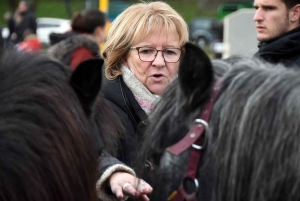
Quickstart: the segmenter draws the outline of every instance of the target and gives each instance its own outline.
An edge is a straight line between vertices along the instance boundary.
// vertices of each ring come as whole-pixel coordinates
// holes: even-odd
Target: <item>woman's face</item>
[[[177,73],[179,65],[179,61],[175,63],[170,63],[166,62],[162,54],[162,51],[159,51],[153,61],[141,61],[137,49],[130,50],[124,65],[131,69],[140,82],[142,82],[148,89],[148,90],[154,94],[162,94],[165,89],[172,79]],[[180,48],[179,37],[176,31],[172,32],[167,32],[159,30],[150,33],[144,40],[131,46],[134,47],[139,47],[154,48],[158,50],[163,50],[167,48]],[[141,54],[148,54],[149,51],[146,49],[140,49],[140,52],[143,51],[145,52],[139,54],[142,56]],[[173,51],[169,53],[165,51],[164,56],[167,57],[167,54],[173,55]]]

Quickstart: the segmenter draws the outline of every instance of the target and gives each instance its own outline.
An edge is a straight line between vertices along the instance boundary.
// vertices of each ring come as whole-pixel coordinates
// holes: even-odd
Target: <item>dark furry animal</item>
[[[228,61],[219,60],[212,63],[202,50],[188,43],[185,47],[186,53],[181,63],[178,77],[169,87],[158,104],[150,120],[151,124],[148,128],[137,167],[142,167],[146,156],[153,164],[154,191],[150,199],[156,201],[167,200],[171,193],[179,188],[186,171],[190,149],[177,156],[165,151],[167,147],[176,143],[183,137],[194,124],[194,120],[199,116],[204,104],[208,99],[213,84],[219,76],[224,76],[220,94],[214,105],[206,135],[209,139],[200,162],[197,176],[200,184],[197,196],[200,201],[291,201],[300,200],[300,114],[300,73],[292,69],[288,69],[280,65],[274,66],[252,58],[238,57]]]
[[[7,201],[52,201],[56,200],[63,201],[90,201],[97,200],[95,189],[95,183],[98,177],[97,172],[97,159],[101,147],[95,144],[97,134],[95,130],[95,124],[89,120],[92,116],[93,106],[101,84],[101,62],[95,60],[84,63],[71,75],[71,71],[60,64],[40,55],[27,54],[10,50],[6,50],[0,54],[0,176],[0,200]]]

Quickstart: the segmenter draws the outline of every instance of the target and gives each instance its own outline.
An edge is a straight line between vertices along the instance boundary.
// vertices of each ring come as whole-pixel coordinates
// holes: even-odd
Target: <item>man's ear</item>
[[[73,89],[78,97],[85,112],[88,117],[90,116],[92,107],[95,100],[99,92],[101,87],[102,75],[102,66],[104,62],[103,59],[97,58],[93,58],[95,59],[90,59],[82,62],[79,65],[75,70],[71,76],[70,80],[70,84]]]
[[[298,4],[294,6],[290,11],[290,19],[294,24],[295,22],[299,24],[300,16],[300,4]]]

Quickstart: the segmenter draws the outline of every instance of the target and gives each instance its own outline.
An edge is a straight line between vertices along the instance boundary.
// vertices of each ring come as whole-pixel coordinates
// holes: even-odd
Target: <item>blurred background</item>
[[[236,53],[252,53],[256,51],[257,39],[256,41],[254,21],[252,20],[254,12],[253,5],[253,0],[171,0],[165,1],[181,14],[188,24],[190,33],[190,40],[203,48],[213,58],[224,58]],[[52,32],[64,32],[70,29],[69,21],[75,11],[81,11],[86,8],[98,8],[107,13],[110,21],[113,21],[117,15],[130,5],[140,1],[100,0],[31,0],[32,9],[35,13],[37,17],[38,27],[37,34],[44,46],[49,45],[48,35]],[[2,35],[4,38],[8,35],[7,22],[4,16],[9,12],[13,14],[19,3],[19,0],[0,0],[0,27],[2,27]],[[235,43],[238,48],[231,46]],[[244,12],[237,14],[243,10]]]

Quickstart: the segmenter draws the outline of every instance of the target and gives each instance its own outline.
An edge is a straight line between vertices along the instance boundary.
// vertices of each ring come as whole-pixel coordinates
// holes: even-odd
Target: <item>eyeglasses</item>
[[[163,52],[162,53],[163,59],[164,57],[165,62],[170,63],[176,63],[179,61],[181,54],[181,49],[177,48],[167,48],[162,50],[158,50],[154,48],[150,47],[130,47],[130,50],[137,50],[139,57],[140,60],[146,62],[150,62],[154,61],[159,51]]]

